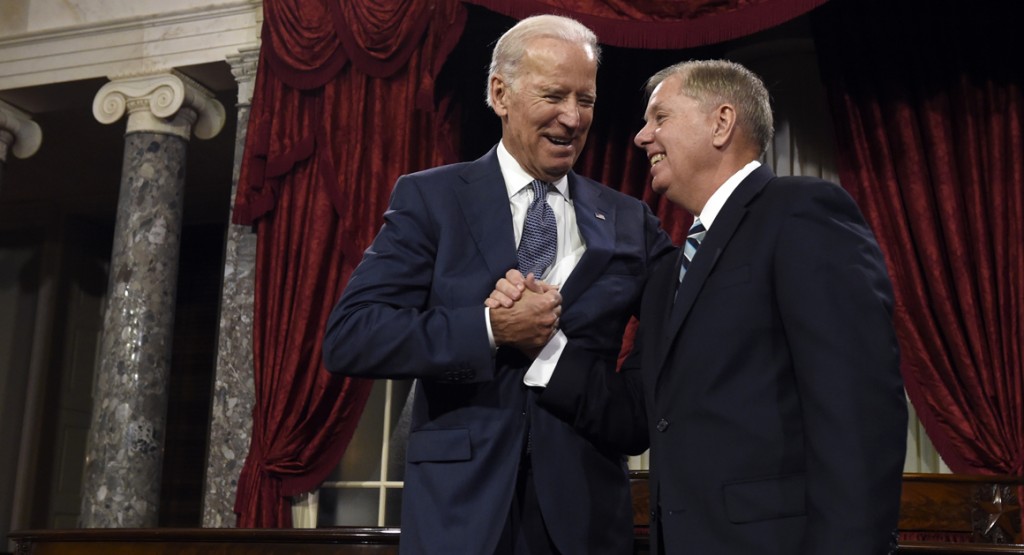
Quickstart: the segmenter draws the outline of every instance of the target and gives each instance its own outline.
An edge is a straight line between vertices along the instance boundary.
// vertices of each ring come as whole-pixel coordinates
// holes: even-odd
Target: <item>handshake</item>
[[[562,299],[557,287],[538,279],[531,273],[524,277],[517,269],[511,269],[497,282],[494,290],[483,303],[490,309],[490,323],[496,346],[508,345],[515,347],[534,359],[544,346],[558,330]]]

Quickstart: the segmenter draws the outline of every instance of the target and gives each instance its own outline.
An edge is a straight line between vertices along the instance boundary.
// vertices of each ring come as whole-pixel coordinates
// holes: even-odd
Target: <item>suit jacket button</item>
[[[662,432],[666,431],[668,428],[670,424],[666,419],[662,418],[657,422],[656,427],[657,431]]]

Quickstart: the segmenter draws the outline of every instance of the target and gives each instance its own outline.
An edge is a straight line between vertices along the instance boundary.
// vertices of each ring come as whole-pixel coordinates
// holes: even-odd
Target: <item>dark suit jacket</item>
[[[632,507],[623,454],[602,448],[581,437],[569,425],[536,406],[537,394],[521,382],[530,361],[513,348],[490,349],[485,325],[483,301],[508,270],[517,264],[509,201],[494,149],[480,159],[403,176],[396,184],[382,229],[351,277],[344,294],[330,316],[324,342],[324,360],[329,371],[351,376],[375,378],[417,378],[403,494],[401,552],[476,555],[493,553],[508,516],[527,429],[532,429],[532,465],[543,517],[558,548],[565,554],[632,553]],[[588,249],[562,288],[563,304],[560,326],[570,344],[615,357],[626,324],[638,306],[642,284],[654,259],[672,250],[670,242],[644,203],[570,172],[569,186],[578,226]]]
[[[679,264],[678,257],[657,267],[644,293],[636,348],[618,375],[579,352],[561,360],[544,396],[545,406],[593,436],[635,451],[645,422],[649,433],[653,535],[662,537],[665,553],[732,555],[870,555],[887,553],[897,522],[906,436],[906,406],[898,364],[898,347],[891,321],[892,291],[880,250],[852,199],[837,185],[811,178],[777,178],[762,165],[739,185],[717,216],[688,269],[673,307]]]

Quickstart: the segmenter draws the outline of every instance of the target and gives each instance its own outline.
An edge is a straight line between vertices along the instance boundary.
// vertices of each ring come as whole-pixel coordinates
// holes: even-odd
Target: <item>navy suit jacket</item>
[[[431,169],[399,178],[382,228],[351,277],[343,295],[329,317],[323,351],[329,371],[361,378],[417,378],[403,492],[401,552],[406,553],[459,554],[492,554],[508,517],[528,426],[531,431],[533,473],[543,517],[555,544],[563,554],[632,553],[632,507],[624,455],[583,438],[570,425],[535,405],[540,393],[521,382],[530,361],[514,348],[490,349],[483,303],[501,277],[516,264],[516,249],[509,201],[494,149],[478,160]],[[568,182],[578,227],[588,248],[561,289],[563,307],[559,325],[571,345],[615,357],[629,317],[636,312],[644,280],[655,259],[671,251],[672,245],[645,203],[570,172]]]
[[[643,296],[641,321],[636,346],[619,373],[578,351],[561,360],[546,391],[544,405],[587,434],[634,451],[650,445],[652,534],[667,554],[766,555],[872,555],[889,553],[897,523],[905,448],[907,412],[898,363],[898,347],[891,321],[892,292],[881,252],[853,200],[838,186],[815,178],[777,177],[764,165],[747,177],[731,195],[712,224],[677,291],[679,257],[667,257],[653,273]]]

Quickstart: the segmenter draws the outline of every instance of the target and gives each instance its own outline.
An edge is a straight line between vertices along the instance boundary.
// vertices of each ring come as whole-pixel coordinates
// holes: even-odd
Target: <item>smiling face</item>
[[[718,184],[709,178],[717,172],[720,155],[716,145],[716,112],[703,107],[699,101],[681,92],[683,77],[679,74],[674,74],[664,79],[652,92],[645,115],[646,123],[633,140],[637,146],[644,149],[651,164],[652,189],[693,213],[698,215],[713,190]]]
[[[571,168],[582,151],[592,121],[596,92],[597,61],[594,54],[589,48],[557,39],[544,37],[531,40],[524,56],[520,61],[513,80],[499,73],[491,77],[490,88],[491,100],[495,113],[502,119],[502,141],[509,152],[529,174],[536,178],[551,182],[563,177]]]

